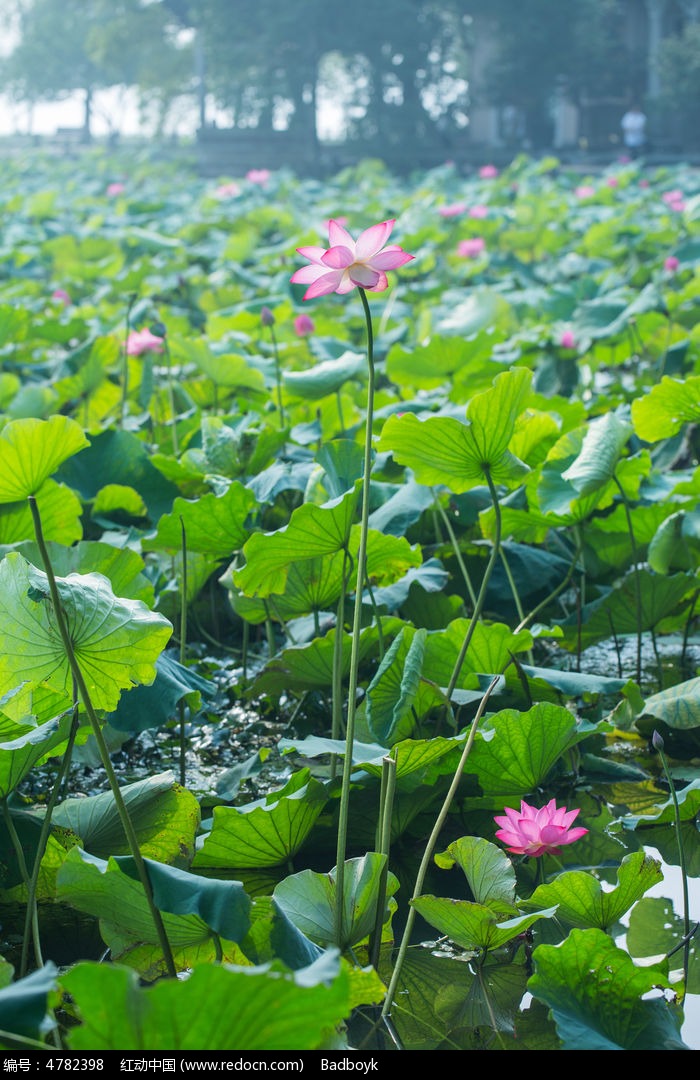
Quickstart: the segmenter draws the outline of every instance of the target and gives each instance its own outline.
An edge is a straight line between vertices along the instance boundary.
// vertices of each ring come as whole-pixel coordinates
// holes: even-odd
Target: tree
[[[191,61],[169,30],[172,20],[163,4],[143,4],[140,0],[27,0],[16,7],[19,42],[0,70],[4,86],[16,99],[33,103],[48,99],[59,99],[80,90],[84,95],[84,139],[90,140],[94,95],[97,90],[116,85],[141,85],[146,89],[154,87],[153,73],[169,71],[170,87],[175,77],[184,80],[191,72]]]

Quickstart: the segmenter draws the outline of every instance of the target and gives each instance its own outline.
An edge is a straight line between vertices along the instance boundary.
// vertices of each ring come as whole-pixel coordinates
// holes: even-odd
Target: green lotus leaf
[[[617,886],[610,891],[604,891],[599,880],[587,871],[566,871],[558,875],[552,882],[540,885],[527,901],[522,902],[526,908],[557,905],[557,918],[562,920],[566,925],[583,929],[592,928],[609,931],[651,887],[663,880],[660,861],[647,856],[643,850],[626,855],[617,871]]]
[[[555,624],[563,630],[562,645],[570,651],[609,639],[611,632],[619,636],[630,635],[656,629],[659,623],[673,613],[688,606],[696,587],[696,580],[693,575],[680,573],[668,576],[660,576],[646,569],[634,569],[627,573],[620,583],[603,597],[585,605],[579,614],[568,617]],[[638,597],[641,604],[641,618],[637,617]]]
[[[150,607],[154,604],[154,587],[144,572],[145,565],[142,557],[130,548],[116,547],[104,541],[82,541],[69,548],[57,543],[51,543],[47,545],[52,567],[56,576],[65,577],[72,573],[82,574],[97,573],[108,578],[117,597],[141,601]],[[43,569],[43,562],[37,543],[24,543],[18,551],[39,570]]]
[[[151,683],[155,677],[155,662],[172,633],[171,623],[139,602],[115,597],[108,578],[93,573],[85,575],[71,574],[56,581],[76,656],[95,708],[114,711],[122,690],[143,683]],[[45,682],[54,690],[71,693],[72,677],[66,653],[56,624],[46,575],[13,551],[0,562],[0,619],[4,633],[4,645],[0,661],[0,693],[6,693],[20,681]]]
[[[391,452],[395,460],[413,470],[416,480],[426,485],[446,485],[457,494],[483,483],[488,472],[494,483],[509,484],[520,481],[529,469],[507,450],[514,433],[516,419],[524,409],[532,375],[527,369],[513,369],[496,377],[492,388],[472,398],[467,408],[467,423],[448,417],[435,417],[421,421],[412,412],[387,420],[379,441],[379,449]]]
[[[199,804],[193,794],[174,782],[172,774],[164,773],[121,787],[121,794],[130,816],[144,856],[169,865],[188,866],[194,854],[195,838],[200,822]],[[84,850],[99,858],[128,853],[129,849],[112,791],[92,796],[66,799],[55,808],[52,819],[55,824],[79,836]]]
[[[292,646],[283,650],[266,665],[254,681],[255,693],[272,693],[303,690],[332,686],[332,680],[336,632],[334,628],[321,638],[317,638],[307,645]],[[365,628],[361,633],[359,647],[359,658],[361,663],[378,650],[378,630],[376,625]],[[352,635],[344,632],[341,647],[341,670],[343,679],[349,675],[352,648]],[[382,629],[385,645],[395,635],[404,624],[400,619],[390,617],[382,619]]]
[[[365,370],[367,362],[365,354],[348,351],[336,359],[326,360],[304,371],[283,371],[282,376],[283,385],[293,396],[307,400],[318,400],[337,391],[349,380],[359,375]]]
[[[579,496],[584,496],[601,489],[612,479],[623,450],[632,432],[632,426],[621,420],[613,413],[608,413],[591,421],[587,428],[579,455],[562,474],[562,478],[571,484]]]
[[[132,863],[128,856],[123,867],[120,860],[110,857],[106,862],[75,847],[67,855],[57,875],[57,899],[100,920],[100,931],[116,963],[123,961],[153,975],[163,968],[162,951],[141,881],[131,875]],[[197,962],[211,962],[216,956],[217,932],[195,911],[183,914],[164,910],[162,918],[177,968],[183,970]],[[171,907],[202,906],[208,911],[224,911],[226,905],[233,901],[235,909],[228,917],[242,928],[246,926],[249,902],[238,882],[217,881],[211,886],[215,896],[217,887],[224,894],[216,901],[204,883],[197,903],[183,904],[183,895],[197,894],[197,879],[194,874],[195,880],[187,890],[172,890]],[[222,940],[221,944],[226,962],[240,962],[244,957],[235,941]]]
[[[11,420],[0,432],[0,503],[14,503],[38,493],[43,483],[69,458],[89,445],[82,428],[73,420],[65,416],[57,415],[46,420],[28,419]]]
[[[696,423],[700,418],[700,376],[692,376],[679,380],[666,375],[643,396],[635,398],[632,403],[631,413],[635,431],[639,438],[651,443],[671,437],[681,430],[685,423]]]
[[[343,938],[339,944],[336,940],[335,915],[336,889],[336,867],[328,873],[318,873],[308,870],[288,876],[275,887],[273,899],[290,921],[312,941],[326,948],[337,944],[343,951],[356,945],[368,936],[374,928],[383,872],[386,865],[386,856],[375,852],[368,852],[364,857],[346,860],[343,878]],[[389,901],[400,885],[394,874],[389,874],[383,923],[390,915]]]
[[[315,965],[290,974],[263,968],[233,968],[211,965],[196,967],[185,981],[165,980],[152,987],[142,988],[135,973],[123,967],[82,962],[62,977],[61,984],[74,1000],[81,1025],[72,1029],[67,1041],[72,1053],[97,1051],[180,1052],[234,1053],[315,1050],[325,1046],[329,1035],[351,1011],[348,976],[335,955],[325,956]]]
[[[209,492],[195,501],[176,498],[173,504],[172,512],[160,518],[155,537],[143,541],[143,550],[162,550],[176,553],[182,550],[183,542],[182,530],[185,529],[187,549],[192,551],[210,555],[218,559],[229,558],[243,546],[251,531],[245,523],[256,505],[255,495],[238,482],[233,482],[221,497]]]
[[[0,786],[0,799],[6,799],[32,769],[34,765],[49,756],[50,752],[67,741],[72,722],[72,713],[48,721],[42,724],[24,722],[16,723],[5,717],[0,717]]]
[[[321,506],[305,503],[292,514],[288,525],[272,533],[253,533],[243,547],[246,565],[232,575],[234,581],[248,596],[265,596],[284,592],[289,566],[295,562],[327,555],[347,547],[359,493],[359,485],[342,496]]]
[[[568,751],[595,731],[596,726],[577,723],[573,714],[564,707],[541,702],[523,714],[511,708],[497,713],[489,720],[489,732],[483,730],[478,734],[464,770],[476,776],[483,794],[508,797],[527,794],[542,784],[558,760]]]
[[[295,776],[297,788],[287,794],[275,793],[275,801],[267,805],[241,808],[220,806],[214,808],[212,830],[205,838],[194,859],[193,866],[197,868],[261,868],[287,864],[306,841],[328,799],[327,792],[322,784],[308,776],[308,770],[303,770]],[[300,784],[303,778],[308,782]]]
[[[550,1006],[564,1050],[688,1050],[680,1037],[680,1013],[678,1008],[658,997],[654,1000],[642,1000],[645,995],[671,985],[664,972],[658,967],[637,967],[626,952],[618,948],[608,935],[597,929],[573,929],[561,946],[539,945],[534,952],[535,973],[528,982],[530,993]]]
[[[500,914],[489,906],[462,900],[447,899],[430,895],[425,895],[411,901],[411,905],[429,923],[463,949],[490,951],[501,947],[521,934],[541,918],[550,918],[556,913],[556,906],[525,915],[521,915],[502,921]]]
[[[40,1039],[48,1026],[54,1024],[49,1018],[50,1003],[49,996],[56,990],[58,969],[50,962],[29,975],[0,989],[0,1029],[3,1033],[0,1037],[0,1045],[5,1049],[13,1049],[16,1054],[27,1047],[21,1039]],[[20,1040],[14,1046],[11,1035],[19,1036]]]
[[[516,913],[515,900],[516,878],[512,863],[502,850],[482,837],[468,836],[461,838],[449,845],[446,851],[435,856],[436,864],[444,869],[449,869],[455,865],[459,865],[465,875],[475,902],[499,913]]]
[[[411,714],[422,672],[425,649],[426,631],[404,627],[391,644],[367,690],[366,707],[366,720],[370,733],[383,744],[390,746],[411,734],[414,726],[414,720]]]
[[[41,486],[35,496],[42,523],[42,530],[45,540],[52,541],[68,546],[82,539],[83,532],[81,518],[83,509],[80,500],[68,487],[48,478]],[[0,544],[5,545],[17,544],[35,538],[35,528],[30,507],[26,499],[20,502],[7,502],[0,505]]]

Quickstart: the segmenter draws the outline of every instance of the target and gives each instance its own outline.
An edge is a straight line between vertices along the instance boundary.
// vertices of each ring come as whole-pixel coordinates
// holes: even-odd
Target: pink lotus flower
[[[164,347],[162,338],[155,335],[147,328],[137,331],[130,331],[127,340],[127,354],[131,356],[138,356],[145,352],[162,352]]]
[[[675,202],[682,201],[684,197],[683,191],[679,189],[674,189],[663,193],[661,197],[664,202],[669,205]]]
[[[572,349],[576,347],[576,342],[574,334],[570,329],[565,329],[562,333],[559,340],[560,347],[568,349]]]
[[[581,185],[575,188],[575,195],[579,198],[589,198],[595,195],[595,188],[590,185]]]
[[[520,811],[505,807],[505,816],[497,816],[493,819],[501,827],[496,833],[496,838],[506,845],[507,850],[513,853],[537,857],[547,854],[558,854],[562,846],[570,844],[584,836],[589,831],[583,827],[571,828],[573,822],[579,813],[579,809],[567,811],[565,807],[556,808],[555,800],[551,799],[545,806],[539,809],[522,801]]]
[[[459,242],[457,250],[457,254],[461,257],[473,259],[476,258],[484,252],[485,248],[485,240],[481,237],[473,237]]]
[[[497,177],[499,173],[498,169],[492,164],[483,165],[479,170],[479,177],[483,179],[491,179]]]
[[[488,206],[482,204],[478,204],[470,208],[469,213],[469,217],[475,219],[485,219],[488,215]]]
[[[250,169],[246,175],[246,179],[251,183],[265,187],[270,179],[270,170],[266,169]]]
[[[51,299],[62,302],[66,306],[70,305],[72,302],[71,298],[67,291],[61,288],[56,288],[52,294]]]
[[[116,197],[122,194],[126,191],[126,187],[124,183],[118,182],[111,182],[106,189],[106,193],[108,197]]]
[[[438,207],[438,213],[443,217],[453,217],[461,215],[465,213],[467,208],[466,204],[463,202],[458,202],[456,203],[450,204]]]
[[[606,182],[607,186],[613,188],[617,187],[619,184],[619,180],[616,176],[607,177]]]
[[[664,269],[667,271],[672,273],[678,270],[680,263],[679,259],[675,255],[670,255],[665,259],[664,264]]]
[[[315,329],[315,325],[312,319],[307,314],[303,313],[295,317],[294,322],[294,330],[298,337],[305,337],[313,333]]]
[[[240,186],[234,181],[229,181],[218,186],[214,193],[217,199],[225,199],[237,197],[241,192]]]
[[[362,232],[356,241],[337,220],[330,219],[329,224],[329,240],[330,246],[327,250],[314,246],[298,248],[298,253],[308,260],[310,264],[299,269],[291,277],[292,283],[302,283],[310,285],[302,299],[310,299],[334,292],[344,294],[356,287],[375,292],[384,291],[388,285],[386,270],[395,269],[415,258],[396,245],[384,246],[393,229],[395,218],[370,227]]]
[[[643,188],[647,188],[650,186],[650,182],[647,178],[643,178],[639,180],[639,187]]]

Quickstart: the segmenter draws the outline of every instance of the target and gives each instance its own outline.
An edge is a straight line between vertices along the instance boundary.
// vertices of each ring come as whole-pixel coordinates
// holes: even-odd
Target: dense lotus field
[[[594,176],[528,158],[463,176],[451,164],[400,182],[370,160],[327,181],[301,180],[284,171],[203,181],[187,162],[164,164],[92,152],[71,160],[37,155],[0,159],[0,787],[4,823],[0,861],[0,1045],[7,1051],[365,1050],[667,1050],[700,1048],[688,1018],[698,998],[700,665],[700,177],[695,170],[621,161]]]

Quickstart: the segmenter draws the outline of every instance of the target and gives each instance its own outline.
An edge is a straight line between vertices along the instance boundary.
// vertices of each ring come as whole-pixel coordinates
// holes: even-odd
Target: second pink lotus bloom
[[[485,251],[485,240],[481,237],[473,237],[459,242],[457,249],[457,254],[461,257],[475,259]]]
[[[127,341],[127,354],[131,356],[138,356],[145,352],[162,352],[164,347],[162,338],[152,334],[148,327],[138,331],[131,331],[128,336]]]
[[[588,830],[581,827],[571,828],[571,826],[581,810],[575,809],[568,812],[564,806],[557,808],[555,800],[551,799],[544,807],[538,809],[522,800],[520,811],[506,806],[504,816],[495,816],[494,820],[500,827],[495,835],[511,853],[538,857],[547,854],[558,854],[563,846],[570,844],[587,834]]]
[[[341,294],[349,292],[356,287],[375,292],[384,291],[388,285],[386,271],[398,268],[414,258],[396,245],[385,245],[395,225],[395,219],[388,220],[364,230],[355,241],[349,232],[335,219],[331,219],[328,224],[330,246],[327,250],[313,245],[296,249],[310,264],[299,269],[291,277],[292,283],[302,283],[310,286],[302,299],[306,300],[334,292]]]

